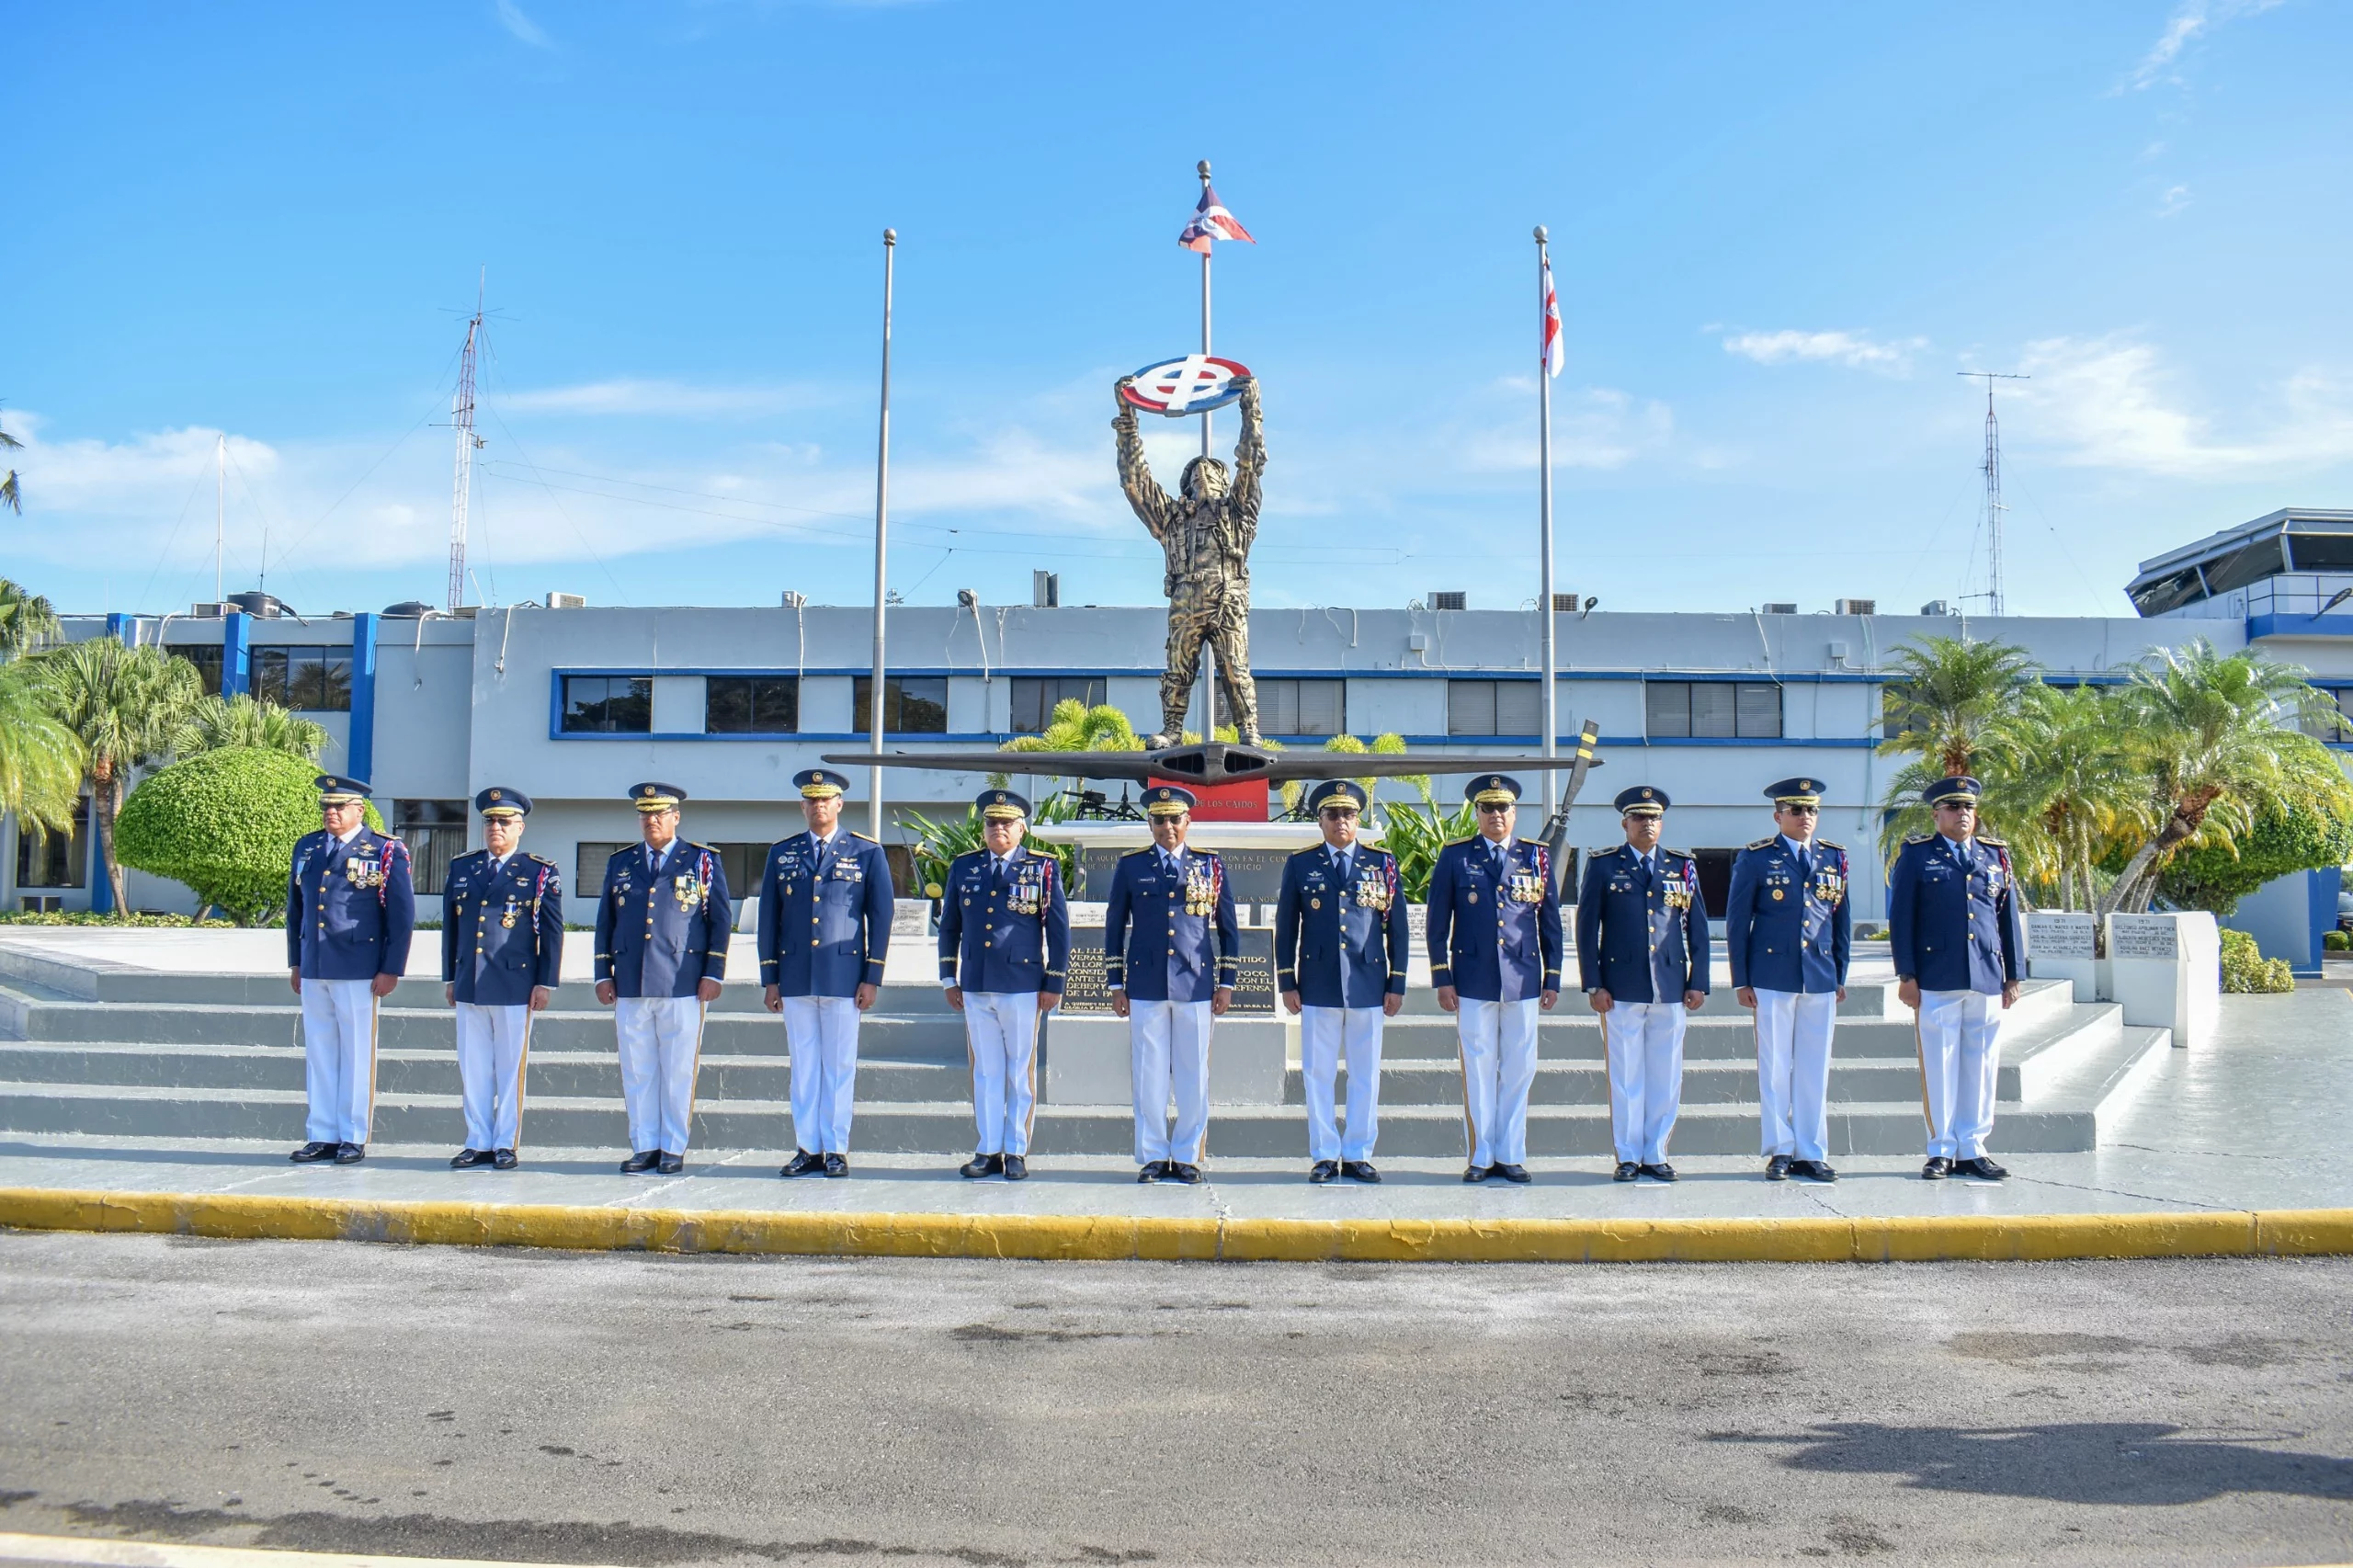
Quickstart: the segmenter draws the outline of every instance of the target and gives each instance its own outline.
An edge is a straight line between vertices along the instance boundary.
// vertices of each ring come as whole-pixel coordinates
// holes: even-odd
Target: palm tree
[[[1056,704],[1043,731],[1040,734],[1017,736],[1003,744],[1000,749],[1008,752],[1074,752],[1082,751],[1132,752],[1145,749],[1125,712],[1108,703],[1090,708],[1076,699],[1065,699]],[[992,782],[1002,783],[1007,775],[990,775]]]
[[[61,625],[50,600],[5,577],[0,577],[0,658],[15,657],[61,635]]]
[[[2149,789],[2129,756],[2126,740],[2131,722],[2128,705],[2114,689],[2089,686],[2063,687],[2036,683],[2023,691],[2017,710],[1990,732],[1984,766],[1988,806],[2029,880],[2053,893],[2058,908],[2089,909],[2097,892],[2093,869],[2119,835],[2145,826]]]
[[[316,763],[330,736],[324,727],[278,705],[243,693],[231,698],[204,697],[190,718],[196,733],[191,743],[177,749],[183,756],[233,746],[280,752]]]
[[[17,473],[11,468],[0,481],[0,503],[20,516],[22,512],[21,496]],[[0,429],[0,450],[20,449],[23,443],[4,429]]]
[[[2268,806],[2292,811],[2336,807],[2353,794],[2332,755],[2290,724],[2317,721],[2325,705],[2297,669],[2250,652],[2224,655],[2201,638],[2181,648],[2154,652],[2135,671],[2121,698],[2131,720],[2126,744],[2148,783],[2147,823],[2141,843],[2099,903],[2099,913],[2145,908],[2158,872],[2175,849],[2191,840],[2229,847],[2252,826],[2257,808]]]
[[[1931,636],[1894,650],[1888,662],[1889,683],[1882,689],[1883,721],[1896,731],[1878,747],[1882,754],[1917,754],[1937,769],[1936,778],[1971,774],[1986,731],[2014,708],[2019,692],[2033,677],[2033,664],[2025,651],[2012,645]]]
[[[52,716],[78,741],[92,798],[101,858],[118,913],[126,910],[123,871],[114,851],[114,826],[133,772],[192,744],[196,738],[192,717],[204,693],[195,667],[153,645],[131,648],[111,637],[68,644],[38,656],[39,678]]]
[[[15,815],[21,829],[39,836],[46,832],[69,830],[81,784],[83,756],[74,734],[50,711],[38,664],[16,659],[0,665],[0,815]]]

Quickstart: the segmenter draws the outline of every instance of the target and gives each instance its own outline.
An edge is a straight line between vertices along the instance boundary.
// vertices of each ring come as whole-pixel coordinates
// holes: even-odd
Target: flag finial
[[[1549,242],[1549,233],[1547,226],[1540,224],[1534,228],[1533,238],[1540,244]]]
[[[1197,173],[1204,184],[1208,184],[1211,178],[1211,163],[1204,158],[1197,164]]]

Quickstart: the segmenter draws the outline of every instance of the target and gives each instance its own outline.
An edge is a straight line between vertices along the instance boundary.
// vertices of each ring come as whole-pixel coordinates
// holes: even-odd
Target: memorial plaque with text
[[[2027,916],[2029,950],[2034,958],[2053,960],[2095,959],[2096,921],[2091,915],[2057,912],[2035,912]]]
[[[2179,949],[2175,919],[2169,915],[2110,915],[2109,920],[2109,955],[2112,960],[2127,960],[2178,961]]]
[[[1229,1016],[1274,1017],[1278,999],[1274,986],[1272,930],[1254,926],[1241,928],[1237,961],[1237,985]],[[1065,980],[1063,1010],[1080,1015],[1108,1015],[1111,1011],[1100,935],[1095,934],[1086,941],[1074,937]]]

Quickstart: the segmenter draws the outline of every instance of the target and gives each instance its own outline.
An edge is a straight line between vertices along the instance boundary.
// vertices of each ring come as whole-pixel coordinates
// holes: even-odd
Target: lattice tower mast
[[[455,431],[455,454],[447,607],[452,612],[463,604],[472,466],[474,450],[483,444],[474,432],[476,360],[483,316],[479,290],[477,311],[469,322],[457,389],[453,397],[452,422]]]
[[[1996,617],[2005,613],[2003,550],[2003,516],[2006,509],[2002,498],[1998,422],[1995,412],[1993,381],[2003,379],[2031,379],[2022,374],[1990,372],[1960,372],[1962,376],[1986,381],[1987,405],[1984,430],[1984,454],[1982,469],[1985,488],[1985,523],[1987,535],[1988,612]]]

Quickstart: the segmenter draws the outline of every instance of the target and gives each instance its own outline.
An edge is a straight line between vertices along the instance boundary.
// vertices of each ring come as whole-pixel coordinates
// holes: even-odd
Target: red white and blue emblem
[[[1135,407],[1175,418],[1207,412],[1229,404],[1240,396],[1239,380],[1251,374],[1243,364],[1225,358],[1194,354],[1148,366],[1138,371],[1121,392],[1126,401]]]

